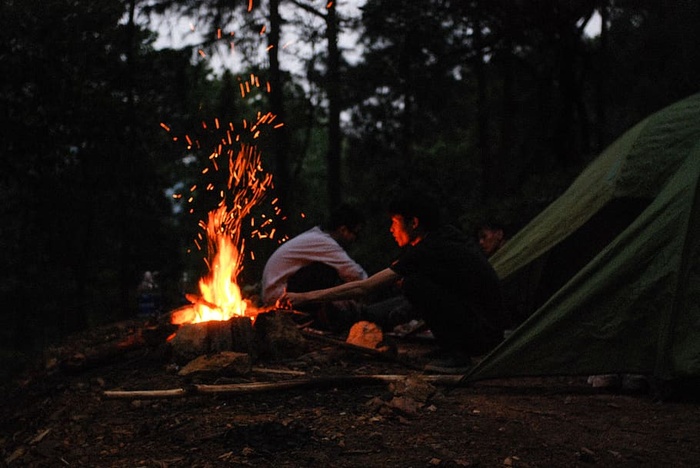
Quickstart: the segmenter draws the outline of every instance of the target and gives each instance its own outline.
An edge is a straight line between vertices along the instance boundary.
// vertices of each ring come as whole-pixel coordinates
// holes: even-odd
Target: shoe
[[[600,375],[592,375],[588,377],[587,382],[589,384],[594,388],[618,389],[621,385],[621,376],[618,374],[604,374]]]
[[[465,373],[472,368],[472,362],[469,356],[457,354],[453,354],[444,358],[430,361],[424,366],[423,370],[427,372],[447,374],[456,374]]]
[[[649,391],[650,387],[649,381],[647,377],[643,375],[631,374],[626,374],[622,376],[622,381],[621,386],[622,390],[635,393],[638,392],[640,393]]]
[[[423,330],[426,326],[424,321],[420,320],[410,320],[412,321],[402,324],[398,325],[393,329],[393,333],[401,337],[408,336],[414,334]]]

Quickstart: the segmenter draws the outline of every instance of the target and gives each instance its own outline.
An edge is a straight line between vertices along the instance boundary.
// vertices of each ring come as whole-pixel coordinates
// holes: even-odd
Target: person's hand
[[[306,302],[304,293],[300,293],[288,292],[284,291],[286,292],[277,300],[276,304],[276,308],[281,309],[293,309],[295,305],[298,305]]]
[[[290,301],[286,298],[286,294],[281,297],[275,302],[275,308],[279,310],[290,310],[292,309],[292,305]]]

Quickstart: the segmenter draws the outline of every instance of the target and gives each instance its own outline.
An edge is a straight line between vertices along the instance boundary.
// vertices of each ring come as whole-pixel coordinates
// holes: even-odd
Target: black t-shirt
[[[437,292],[449,297],[462,306],[481,316],[494,327],[502,329],[508,322],[504,312],[499,278],[486,257],[476,244],[466,234],[451,226],[445,226],[429,234],[415,246],[408,246],[389,268],[406,279],[419,276],[436,286],[431,293]],[[414,284],[425,284],[424,280]],[[425,298],[428,302],[431,298]]]

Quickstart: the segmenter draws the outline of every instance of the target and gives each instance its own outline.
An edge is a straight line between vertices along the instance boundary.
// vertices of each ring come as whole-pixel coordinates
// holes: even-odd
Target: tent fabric
[[[700,376],[700,220],[700,98],[698,94],[658,112],[632,128],[601,154],[576,180],[567,191],[506,244],[493,258],[494,268],[503,277],[518,271],[568,237],[615,197],[647,197],[654,200],[637,218],[550,298],[464,378],[468,381],[515,376],[578,375],[609,373],[628,373],[653,375],[662,379]]]
[[[688,150],[700,136],[700,93],[642,120],[612,144],[581,173],[566,192],[529,223],[492,257],[492,263],[499,276],[504,278],[538,258],[579,228],[613,198],[630,197],[653,197],[688,155]]]

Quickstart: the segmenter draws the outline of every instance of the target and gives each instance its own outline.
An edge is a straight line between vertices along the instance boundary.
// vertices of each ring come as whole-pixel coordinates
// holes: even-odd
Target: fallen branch
[[[119,391],[106,391],[102,393],[105,398],[129,399],[135,400],[148,399],[174,398],[187,396],[192,393],[190,390],[183,388],[174,388],[176,389],[154,390]]]
[[[256,367],[252,367],[252,371],[254,372],[266,374],[275,374],[294,375],[299,376],[306,375],[306,372],[302,371],[298,371],[283,369],[275,369]]]
[[[133,391],[115,390],[103,391],[103,397],[110,399],[129,399],[133,400],[150,399],[175,398],[206,394],[247,394],[304,388],[348,387],[362,385],[383,384],[400,381],[406,379],[407,375],[376,374],[372,375],[325,377],[272,382],[212,385],[202,384],[197,384],[184,388],[180,388],[160,390],[137,390]],[[460,382],[462,374],[450,374],[446,375],[423,375],[419,377],[427,382],[438,385],[454,386]]]
[[[146,347],[146,342],[141,334],[139,333],[130,335],[123,339],[106,343],[93,347],[84,349],[79,352],[75,352],[69,356],[59,361],[60,368],[63,372],[70,373],[76,373],[108,363],[125,354]]]

